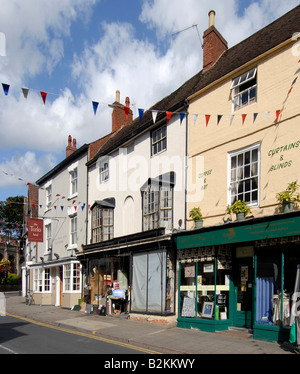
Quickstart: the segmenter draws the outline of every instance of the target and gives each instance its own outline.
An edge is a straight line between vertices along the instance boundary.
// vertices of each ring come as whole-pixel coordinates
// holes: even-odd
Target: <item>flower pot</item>
[[[239,212],[241,213],[236,213],[236,219],[237,221],[241,221],[245,220],[245,212]]]
[[[283,213],[287,213],[293,211],[294,203],[295,202],[283,202],[282,205],[282,211]]]
[[[196,220],[194,221],[195,225],[195,229],[198,229],[203,227],[203,220]]]

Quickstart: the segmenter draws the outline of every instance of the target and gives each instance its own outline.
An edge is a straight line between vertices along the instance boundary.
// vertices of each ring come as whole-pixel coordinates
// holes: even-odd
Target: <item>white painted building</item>
[[[38,219],[43,220],[43,242],[31,243],[27,241],[26,267],[30,274],[27,288],[34,293],[35,302],[44,305],[53,305],[67,307],[77,304],[81,296],[82,279],[81,274],[81,266],[75,255],[87,241],[86,225],[87,211],[87,182],[86,163],[88,159],[88,144],[76,149],[76,141],[69,136],[65,159],[37,181],[39,187],[38,206]]]

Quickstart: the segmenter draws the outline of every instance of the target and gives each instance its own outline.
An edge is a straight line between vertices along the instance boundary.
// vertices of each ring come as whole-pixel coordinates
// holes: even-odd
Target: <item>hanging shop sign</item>
[[[43,221],[42,219],[38,219],[28,218],[28,241],[33,242],[43,242]]]

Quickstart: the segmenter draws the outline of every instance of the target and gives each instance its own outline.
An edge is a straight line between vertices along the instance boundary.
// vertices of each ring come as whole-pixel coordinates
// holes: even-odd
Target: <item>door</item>
[[[235,302],[234,301],[233,326],[248,328],[252,328],[252,320],[253,298],[253,282],[254,278],[253,257],[247,257],[245,258],[236,258],[234,266],[234,296]]]

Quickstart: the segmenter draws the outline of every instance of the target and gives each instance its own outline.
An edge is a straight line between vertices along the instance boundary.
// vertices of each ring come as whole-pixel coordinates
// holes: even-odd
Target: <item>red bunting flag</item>
[[[126,117],[126,119],[128,119],[128,115],[130,108],[127,106],[125,106],[124,109]]]
[[[242,114],[242,124],[244,124],[247,114]]]
[[[281,110],[277,110],[276,113],[276,123],[278,121]]]
[[[172,115],[172,112],[166,112],[167,120],[167,124],[170,120]]]
[[[42,97],[44,103],[45,105],[47,94],[48,93],[40,91],[40,93]]]
[[[206,121],[206,128],[208,125],[208,123],[210,119],[210,115],[205,115]]]

